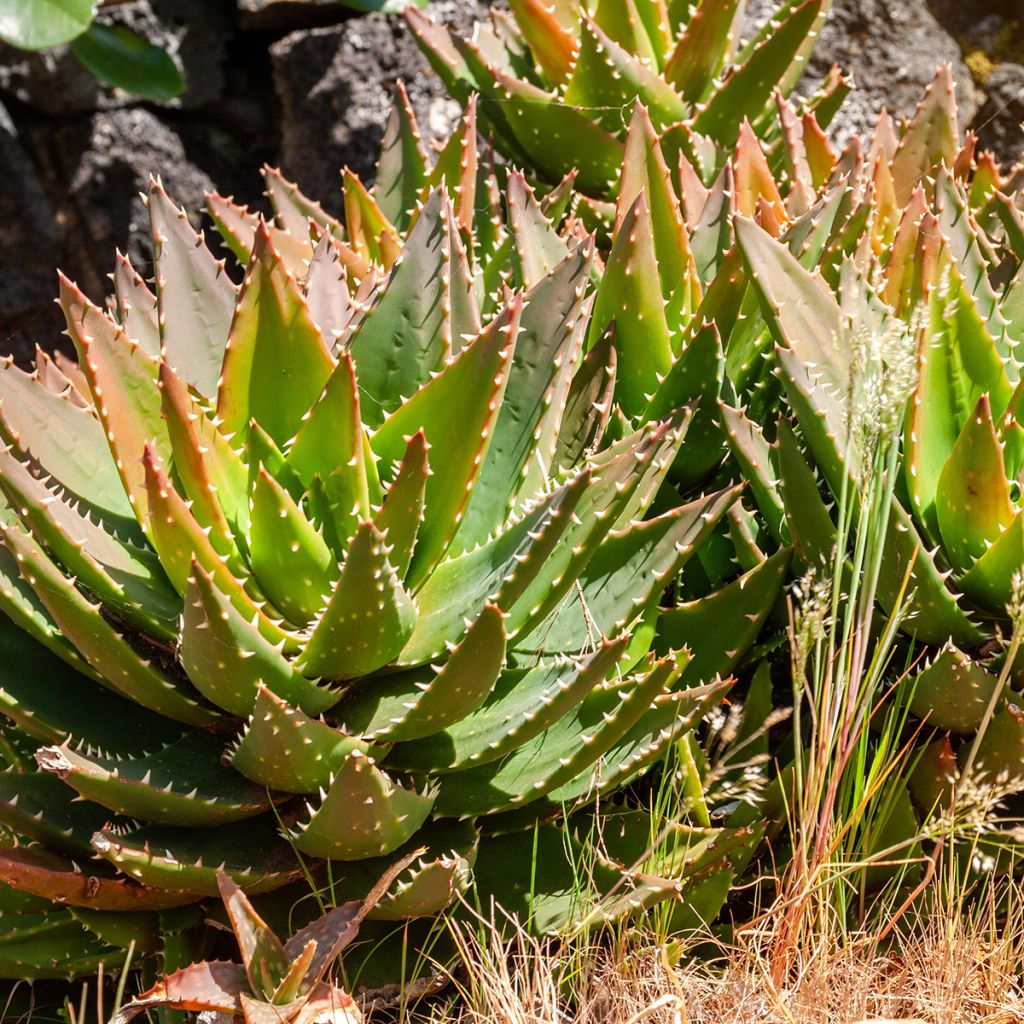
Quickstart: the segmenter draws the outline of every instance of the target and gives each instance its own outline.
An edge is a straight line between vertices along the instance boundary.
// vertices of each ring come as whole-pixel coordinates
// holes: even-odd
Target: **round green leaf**
[[[184,86],[182,75],[172,58],[166,51],[123,27],[94,24],[85,33],[73,41],[72,48],[79,61],[99,79],[143,98],[160,101],[169,100],[179,95]]]
[[[46,49],[69,41],[85,32],[93,20],[98,0],[0,0],[0,39],[18,48],[32,50]]]

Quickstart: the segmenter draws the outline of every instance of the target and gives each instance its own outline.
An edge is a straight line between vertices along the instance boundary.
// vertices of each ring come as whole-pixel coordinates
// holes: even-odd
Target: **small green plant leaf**
[[[123,26],[93,23],[86,32],[74,39],[71,49],[80,62],[99,79],[142,98],[157,101],[166,101],[174,98],[182,92],[185,84],[182,74],[171,56],[164,50]]]

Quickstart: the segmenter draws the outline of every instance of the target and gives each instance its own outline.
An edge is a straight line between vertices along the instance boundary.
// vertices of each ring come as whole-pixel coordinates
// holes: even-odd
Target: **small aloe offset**
[[[357,936],[362,922],[402,871],[424,850],[406,856],[383,875],[365,898],[335,907],[282,942],[253,906],[239,886],[227,874],[217,874],[218,889],[243,962],[202,961],[168,973],[163,980],[122,1007],[111,1019],[111,1024],[126,1024],[141,1014],[160,1007],[221,1016],[225,1020],[244,1020],[249,1024],[284,1022],[291,1024],[361,1024],[362,1015],[352,996],[328,977],[341,953]]]
[[[635,101],[645,105],[674,167],[680,154],[705,178],[712,178],[733,146],[746,119],[763,138],[777,140],[780,130],[769,109],[774,90],[788,96],[798,81],[830,8],[830,0],[786,0],[744,40],[744,2],[736,0],[512,0],[510,13],[492,9],[489,20],[476,25],[471,38],[461,38],[420,11],[408,10],[408,22],[435,71],[460,103],[479,93],[480,108],[501,150],[513,161],[552,182],[575,170],[579,189],[589,196],[614,200],[630,110]],[[816,112],[820,124],[826,124],[846,96],[847,84],[834,71],[815,95],[802,102],[802,112]]]
[[[25,896],[68,908],[52,911],[66,942],[14,949],[0,941],[0,968],[18,978],[112,966],[133,930],[165,945],[175,915],[219,894],[222,874],[252,897],[281,888],[310,873],[329,878],[340,901],[363,893],[392,857],[417,850],[369,914],[379,922],[429,915],[444,909],[476,880],[481,897],[548,907],[547,928],[586,913],[561,897],[565,877],[553,869],[572,843],[558,823],[564,814],[639,776],[699,724],[720,698],[780,592],[789,553],[758,548],[739,486],[704,487],[725,452],[707,409],[719,399],[724,364],[713,329],[694,332],[689,314],[703,299],[662,157],[641,110],[632,137],[621,241],[604,266],[593,240],[567,212],[572,182],[539,200],[519,174],[498,169],[478,152],[473,107],[442,152],[431,158],[400,95],[373,190],[346,174],[344,226],[273,171],[266,173],[272,223],[216,195],[208,211],[245,271],[239,285],[155,180],[147,194],[153,239],[153,288],[120,256],[105,309],[62,278],[61,300],[78,363],[41,356],[33,373],[0,365],[0,708],[7,719],[0,817],[17,842],[0,850],[3,880]],[[693,857],[679,856],[665,879],[609,855],[593,872],[598,894],[613,892],[611,914],[677,896],[691,866],[704,874],[725,870],[734,844],[751,833],[712,827],[699,809]],[[632,321],[634,260],[652,258],[682,269],[685,283],[663,313],[667,320],[663,384],[646,366]],[[534,891],[519,841],[542,843],[553,892]],[[0,912],[17,927],[23,896]]]

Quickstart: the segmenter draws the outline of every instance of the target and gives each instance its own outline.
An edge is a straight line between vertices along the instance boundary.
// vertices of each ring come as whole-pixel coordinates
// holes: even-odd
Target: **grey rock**
[[[60,235],[42,184],[18,137],[15,127],[5,109],[0,105],[0,179],[5,183],[0,192],[0,283],[0,355],[13,355],[23,360],[30,355],[37,340],[43,342],[58,335],[59,323],[52,301],[56,291],[55,268],[61,258]]]
[[[853,76],[856,87],[837,117],[831,131],[840,144],[855,134],[869,133],[882,107],[899,117],[911,116],[940,63],[952,63],[962,124],[969,124],[980,101],[974,90],[969,71],[961,61],[960,49],[931,13],[923,0],[837,0],[822,33],[800,91],[809,92],[834,63]]]
[[[195,108],[216,99],[223,91],[228,21],[217,5],[206,0],[132,0],[101,11],[97,21],[124,26],[168,51],[184,71],[187,86],[181,96],[162,105],[172,108]],[[123,106],[134,101],[130,95],[101,83],[77,61],[69,45],[38,53],[27,53],[0,43],[0,90],[35,109],[51,115],[64,115]]]
[[[283,172],[334,212],[340,212],[339,169],[346,164],[362,176],[371,178],[396,81],[402,78],[426,139],[444,138],[460,115],[460,106],[448,96],[441,82],[429,68],[401,17],[372,14],[350,20],[340,26],[291,33],[271,46],[275,85],[281,106],[281,164]],[[485,16],[488,5],[482,0],[449,0],[431,5],[430,14],[468,34],[473,23]]]
[[[985,83],[985,101],[975,119],[975,129],[982,147],[993,151],[999,161],[1008,167],[1024,158],[1024,140],[1020,126],[1024,120],[1024,66],[1012,63],[1003,63],[996,68]]]
[[[74,245],[72,255],[76,267],[85,278],[82,283],[100,294],[107,290],[101,276],[112,268],[116,246],[127,252],[140,270],[146,270],[149,261],[148,216],[140,192],[145,189],[150,175],[160,176],[169,194],[194,217],[197,227],[205,193],[213,188],[213,181],[189,160],[179,137],[154,114],[139,107],[98,113],[75,121],[51,133],[48,150],[52,159],[54,179],[66,187],[68,234]]]
[[[240,24],[244,29],[278,31],[322,26],[335,23],[350,16],[350,12],[336,0],[236,0]]]

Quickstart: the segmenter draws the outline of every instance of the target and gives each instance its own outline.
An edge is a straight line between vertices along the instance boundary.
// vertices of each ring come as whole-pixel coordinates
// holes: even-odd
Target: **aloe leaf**
[[[669,414],[673,408],[693,404],[693,415],[687,428],[686,443],[671,471],[672,479],[685,490],[700,484],[723,459],[724,437],[719,418],[719,396],[724,385],[725,359],[717,329],[713,324],[704,324],[685,343],[682,352],[658,387],[644,414],[645,419],[659,419]]]
[[[127,760],[87,754],[65,746],[39,748],[35,756],[41,769],[54,774],[84,799],[126,816],[161,824],[196,826],[213,825],[252,817],[267,810],[270,804],[266,790],[242,780],[221,764],[222,746],[214,737],[200,733],[189,735],[153,754]]]
[[[373,195],[388,220],[403,231],[407,228],[411,214],[426,183],[428,170],[428,158],[414,113],[403,83],[398,80],[395,95],[384,131],[375,177]]]
[[[937,520],[946,551],[955,567],[964,572],[1013,523],[1016,514],[1004,468],[1002,447],[996,434],[988,396],[983,396],[961,431],[938,479],[935,506]]]
[[[658,517],[631,524],[608,535],[579,574],[577,584],[548,617],[516,641],[515,649],[518,655],[572,654],[591,646],[598,637],[617,635],[655,607],[664,588],[708,536],[740,492],[733,487],[699,499]]]
[[[0,617],[0,712],[27,735],[44,743],[58,744],[67,741],[92,749],[129,756],[148,752],[181,736],[181,726],[162,715],[152,712],[100,685],[91,677],[71,668],[48,651],[5,616]],[[47,685],[41,688],[36,682],[39,672],[46,672]]]
[[[411,598],[400,582],[387,558],[383,539],[371,523],[360,525],[351,544],[339,578],[296,663],[296,668],[306,676],[339,679],[359,678],[388,664],[399,654],[413,630],[416,619],[416,608]],[[355,622],[359,623],[358,632],[352,627]]]
[[[20,522],[65,570],[119,611],[130,622],[164,640],[171,640],[176,634],[175,620],[180,610],[178,599],[152,552],[119,539],[50,490],[44,480],[33,474],[31,465],[24,464],[11,453],[0,450],[0,481],[11,507],[18,509]]]
[[[910,709],[917,716],[927,721],[928,725],[970,736],[979,729],[997,686],[997,678],[952,643],[947,643],[929,662],[912,676],[909,683],[911,696]]]
[[[959,131],[951,68],[947,64],[939,67],[901,138],[892,161],[891,169],[898,203],[905,206],[913,191],[933,168],[943,163],[952,167],[959,145]]]
[[[779,491],[779,483],[770,448],[760,428],[746,416],[743,410],[733,408],[723,403],[720,408],[725,433],[730,451],[740,466],[744,478],[748,483],[769,531],[778,543],[785,543],[787,538],[784,507]]]
[[[706,596],[662,612],[659,617],[655,649],[662,652],[686,648],[691,652],[690,660],[683,671],[682,684],[687,687],[714,682],[716,678],[728,678],[756,639],[780,596],[789,566],[791,551],[784,547],[759,565],[719,590]]]
[[[610,324],[614,323],[614,343],[616,351],[616,400],[627,416],[639,415],[657,389],[660,379],[671,369],[673,354],[664,301],[659,284],[657,257],[654,247],[649,206],[645,193],[641,193],[619,225],[605,271],[599,286],[590,328],[589,345],[593,346]]]
[[[142,345],[151,356],[158,357],[160,353],[160,335],[158,305],[157,298],[134,268],[127,256],[117,251],[113,278],[115,289],[115,311],[118,322],[130,338]]]
[[[568,387],[561,421],[557,426],[557,435],[551,466],[555,469],[576,465],[600,444],[611,414],[617,371],[617,358],[611,330],[591,345]]]
[[[363,451],[365,442],[355,368],[351,355],[344,351],[339,355],[338,363],[318,400],[304,416],[297,434],[286,455],[286,461],[296,472],[306,486],[311,486],[315,476],[339,473],[344,481],[343,489],[346,497],[361,516],[366,517],[370,513],[366,462]]]
[[[507,184],[508,222],[516,264],[517,276],[524,288],[532,288],[552,272],[554,268],[566,260],[570,250],[567,243],[557,232],[538,202],[533,191],[522,174],[514,170],[509,176]]]
[[[228,757],[232,767],[249,779],[269,788],[291,793],[313,793],[328,786],[333,775],[343,767],[349,755],[354,749],[370,756],[382,750],[316,719],[291,706],[268,688],[260,685],[245,731]]]
[[[696,130],[728,145],[734,141],[744,118],[755,119],[767,106],[776,83],[784,79],[789,68],[800,60],[811,30],[819,21],[824,6],[821,0],[808,0],[793,9],[782,23],[761,40],[718,90],[714,92],[692,122]]]
[[[74,645],[85,660],[101,675],[104,685],[148,708],[175,720],[194,725],[206,725],[216,720],[216,713],[200,704],[170,675],[147,658],[136,652],[123,635],[102,616],[100,605],[91,603],[41,550],[31,538],[15,527],[2,527],[4,543],[17,559],[22,572],[65,636]]]
[[[205,246],[202,235],[192,229],[183,210],[175,206],[158,180],[151,180],[147,198],[152,232],[162,354],[164,359],[204,396],[211,397],[215,395],[236,298],[236,289],[223,268]]]
[[[110,819],[109,811],[95,804],[78,800],[73,790],[66,786],[56,776],[38,771],[28,772],[11,769],[0,773],[0,822],[13,832],[71,857],[86,858],[92,856],[91,835]]]
[[[472,306],[472,281],[446,193],[439,189],[430,194],[376,302],[353,333],[350,344],[360,387],[364,422],[373,429],[402,405],[402,401],[424,386],[452,352],[461,346],[461,335],[479,330],[479,318]],[[459,319],[451,313],[469,307],[469,316]]]
[[[397,229],[391,224],[370,193],[357,176],[345,167],[342,172],[345,218],[346,229],[350,244],[357,254],[365,260],[386,270],[393,266],[401,251],[401,242]]]
[[[592,121],[586,112],[580,110],[570,101],[557,98],[538,87],[494,70],[492,91],[502,100],[501,111],[514,133],[513,137],[529,159],[530,165],[539,168],[556,182],[575,167],[580,190],[590,193],[602,194],[616,178],[622,163],[623,145],[609,131]],[[620,107],[634,98],[634,93],[616,101]],[[552,139],[560,139],[560,146],[551,146]]]
[[[458,226],[472,244],[478,172],[478,143],[476,109],[478,100],[474,94],[468,102],[463,116],[453,133],[437,155],[423,188],[424,193],[443,185],[451,198]]]
[[[333,778],[318,807],[312,808],[309,820],[293,829],[292,838],[297,848],[308,855],[341,860],[357,860],[390,853],[407,841],[426,820],[434,805],[435,799],[432,793],[421,794],[397,784],[378,768],[373,760],[357,750],[352,750]]]
[[[408,570],[423,514],[426,487],[429,474],[428,447],[424,432],[419,430],[409,438],[404,454],[382,504],[374,517],[374,525],[385,540],[389,549],[388,557],[400,579],[404,579]]]
[[[571,74],[564,91],[565,104],[588,109],[596,121],[612,133],[621,130],[622,110],[636,100],[646,105],[658,129],[686,118],[688,111],[686,105],[670,84],[636,56],[608,37],[592,18],[583,14],[579,49]]]
[[[285,266],[265,227],[261,224],[228,337],[217,394],[217,413],[226,436],[244,438],[251,419],[257,421],[281,447],[295,436],[304,415],[319,396],[335,365],[317,325],[313,322],[295,278]]]
[[[452,651],[447,661],[438,668],[401,674],[367,683],[335,710],[348,731],[376,742],[408,742],[442,731],[477,710],[488,697],[504,665],[506,641],[502,612],[494,605],[487,605]]]
[[[538,487],[547,483],[547,473],[531,474],[538,458],[549,466],[551,441],[546,452],[538,449],[544,438],[543,425],[546,418],[557,417],[577,354],[572,348],[583,340],[576,330],[593,259],[593,250],[582,245],[568,255],[523,295],[523,307],[503,398],[483,462],[451,550],[466,550],[485,540],[505,522],[518,491],[530,492],[524,484],[532,479]]]
[[[278,169],[264,165],[262,174],[266,187],[266,194],[273,208],[278,228],[292,236],[305,250],[307,260],[312,256],[313,246],[310,236],[310,222],[326,234],[341,238],[344,232],[339,221],[326,212],[319,203],[303,194],[295,184],[285,179]]]
[[[14,888],[67,906],[114,912],[163,909],[195,902],[195,898],[191,893],[170,891],[156,887],[141,887],[131,879],[115,875],[107,866],[91,865],[88,874],[73,860],[36,846],[0,849],[0,871],[6,883]]]
[[[562,23],[556,10],[556,5],[549,5],[539,0],[512,0],[511,8],[517,24],[537,64],[551,84],[561,84],[568,80],[575,62],[577,47],[577,42],[571,29]]]
[[[409,584],[416,589],[448,548],[465,513],[476,480],[494,434],[518,336],[523,302],[522,297],[513,299],[503,312],[433,378],[384,421],[371,440],[372,448],[381,461],[381,473],[386,474],[405,454],[406,439],[422,429],[429,449],[440,454],[432,460],[426,487],[425,510],[408,576]],[[462,414],[457,418],[450,415],[453,402],[458,402]]]
[[[218,895],[217,875],[219,871],[229,875],[250,895],[274,890],[302,876],[302,869],[296,860],[293,848],[279,837],[276,816],[265,816],[204,828],[182,828],[171,826],[145,826],[119,835],[109,829],[96,833],[92,842],[99,860],[106,860],[124,874],[148,887],[170,890],[178,905]]]
[[[252,496],[250,552],[253,572],[263,591],[280,611],[295,625],[305,625],[318,614],[337,577],[337,562],[329,547],[301,509],[269,473],[260,468]]]
[[[701,294],[688,236],[667,163],[648,112],[638,101],[635,105],[627,136],[624,160],[616,206],[616,232],[621,231],[623,223],[638,196],[643,192],[647,198],[662,294],[669,297],[678,291],[688,293],[684,304],[688,310],[698,305]]]
[[[502,759],[441,776],[434,812],[439,817],[492,814],[514,809],[539,799],[588,770],[631,728],[657,697],[671,686],[679,671],[674,659],[668,658],[647,666],[646,670],[622,682],[595,687],[579,704],[534,738],[524,742]]]
[[[104,396],[97,410],[128,500],[145,532],[148,524],[149,506],[144,469],[140,460],[144,446],[151,443],[166,460],[171,454],[170,444],[161,409],[161,398],[157,380],[158,364],[97,308],[67,278],[61,278],[61,305],[67,320],[69,333],[77,349],[80,363],[86,374],[91,393]]]
[[[264,990],[268,982],[275,986],[283,979],[288,972],[290,959],[282,943],[253,907],[238,884],[227,875],[218,875],[218,887],[233,931],[237,940],[250,987],[253,992],[261,992],[268,997],[272,994]]]

